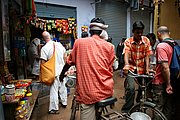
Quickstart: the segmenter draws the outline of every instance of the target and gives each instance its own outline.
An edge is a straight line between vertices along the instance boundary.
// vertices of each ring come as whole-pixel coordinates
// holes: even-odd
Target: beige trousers
[[[84,104],[81,104],[80,107],[81,111],[80,112],[80,120],[96,120],[95,109],[95,104],[88,105]]]

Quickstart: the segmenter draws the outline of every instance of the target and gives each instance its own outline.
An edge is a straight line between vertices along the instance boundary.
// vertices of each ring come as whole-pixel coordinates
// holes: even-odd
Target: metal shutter
[[[150,29],[150,14],[148,9],[143,9],[145,10],[133,11],[131,13],[131,29],[132,31],[132,26],[135,21],[142,21],[145,26],[145,28],[143,34],[145,35],[149,33]]]
[[[38,17],[42,17],[55,18],[62,18],[66,19],[70,17],[77,18],[76,15],[76,7],[72,7],[59,5],[48,4],[44,3],[35,2],[37,14]]]
[[[101,0],[101,2],[97,4],[96,5],[96,17],[100,17],[101,18],[105,21],[105,23],[109,25],[109,28],[107,29],[109,36],[113,37],[112,38],[112,41],[115,46],[117,46],[119,42],[122,38],[122,37],[126,37],[126,32],[127,26],[126,28],[127,22],[127,4],[126,4],[122,2],[115,1],[111,1]]]

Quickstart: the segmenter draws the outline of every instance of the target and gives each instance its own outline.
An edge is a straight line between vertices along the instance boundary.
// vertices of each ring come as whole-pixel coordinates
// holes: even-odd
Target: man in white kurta
[[[65,82],[63,82],[63,83],[59,81],[59,76],[65,63],[64,62],[64,55],[66,50],[65,49],[62,45],[61,43],[56,42],[52,41],[52,40],[49,33],[46,31],[45,30],[42,34],[44,41],[45,39],[46,44],[42,47],[41,52],[40,59],[41,57],[41,64],[45,63],[47,61],[52,57],[54,50],[54,44],[55,46],[56,53],[55,70],[55,78],[54,82],[50,87],[50,98],[49,109],[49,113],[50,113],[54,114],[59,113],[59,109],[58,104],[59,106],[58,93],[60,97],[62,105],[66,106],[67,104],[67,88],[65,86]]]

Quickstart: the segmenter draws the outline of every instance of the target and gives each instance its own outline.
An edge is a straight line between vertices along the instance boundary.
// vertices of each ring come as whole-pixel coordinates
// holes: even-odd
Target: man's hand
[[[63,80],[66,75],[65,74],[67,70],[68,72],[68,69],[72,66],[66,63],[63,68],[62,70],[59,78],[60,82],[63,82]]]
[[[155,76],[156,73],[157,72],[152,69],[149,70],[149,75]]]
[[[129,65],[125,65],[123,69],[124,74],[127,75],[130,67]]]
[[[147,69],[146,68],[146,73],[145,71],[146,75],[149,75],[149,71],[151,70]]]
[[[173,94],[173,89],[171,85],[167,85],[166,90],[167,94]]]

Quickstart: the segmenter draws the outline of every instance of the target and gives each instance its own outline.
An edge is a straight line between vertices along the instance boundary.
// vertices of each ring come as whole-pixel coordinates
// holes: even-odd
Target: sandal
[[[64,105],[60,102],[61,107],[66,108],[67,106],[68,105]]]
[[[51,114],[59,114],[60,113],[59,110],[52,110],[47,113]]]

